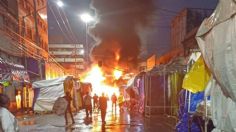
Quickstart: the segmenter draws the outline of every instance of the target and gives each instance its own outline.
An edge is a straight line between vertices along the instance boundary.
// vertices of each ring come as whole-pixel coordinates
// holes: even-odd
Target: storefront
[[[30,107],[29,106],[28,104],[30,96],[31,95],[29,91],[30,89],[30,80],[27,72],[22,65],[10,63],[6,61],[4,61],[1,57],[0,60],[0,84],[1,82],[0,92],[5,94],[9,97],[11,102],[9,107],[14,109],[17,108],[25,108],[26,106]],[[17,102],[18,100],[18,104]]]

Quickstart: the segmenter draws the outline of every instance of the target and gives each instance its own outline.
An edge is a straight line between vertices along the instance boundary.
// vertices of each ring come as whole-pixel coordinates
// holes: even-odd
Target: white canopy
[[[64,77],[63,77],[50,80],[44,80],[38,81],[33,83],[32,86],[35,89],[39,89],[39,94],[34,105],[34,111],[52,111],[52,108],[57,98],[65,96],[64,95],[64,82],[67,77],[68,76]]]

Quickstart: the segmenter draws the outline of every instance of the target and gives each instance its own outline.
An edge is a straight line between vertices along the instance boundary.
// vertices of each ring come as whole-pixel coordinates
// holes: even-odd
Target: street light
[[[86,39],[85,42],[86,40],[85,45],[86,45],[85,48],[86,53],[85,54],[87,61],[89,60],[89,48],[87,40],[87,36],[88,24],[89,23],[95,20],[89,13],[84,13],[80,15],[80,19],[86,24],[86,37],[85,35]]]
[[[62,1],[57,1],[57,4],[59,7],[63,7],[64,5]]]
[[[86,23],[90,23],[90,22],[94,21],[94,19],[90,14],[86,13],[82,14],[81,13],[80,17],[82,21]]]
[[[80,55],[84,55],[84,50],[82,48],[79,52]]]

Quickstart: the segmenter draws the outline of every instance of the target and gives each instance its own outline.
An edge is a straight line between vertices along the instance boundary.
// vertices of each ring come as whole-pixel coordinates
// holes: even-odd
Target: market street
[[[0,0],[0,132],[117,132],[222,132],[236,132],[236,7],[236,0],[100,0]],[[117,109],[113,111],[112,106],[117,105]]]
[[[73,125],[65,126],[64,116],[59,116],[52,114],[39,115],[31,116],[26,116],[18,117],[21,132],[32,132],[30,131],[39,132],[46,132],[44,131],[57,132],[71,131],[80,132],[98,132],[102,131],[111,132],[113,131],[118,132],[156,132],[158,129],[158,132],[169,132],[174,131],[175,123],[176,123],[174,119],[163,116],[152,117],[151,119],[147,118],[144,118],[142,115],[138,114],[130,114],[126,111],[120,114],[118,113],[120,112],[115,113],[110,110],[109,109],[106,118],[106,124],[102,125],[100,114],[96,112],[93,113],[93,116],[92,121],[88,119],[85,118],[85,111],[83,110],[74,116],[75,118],[75,122],[77,122]]]

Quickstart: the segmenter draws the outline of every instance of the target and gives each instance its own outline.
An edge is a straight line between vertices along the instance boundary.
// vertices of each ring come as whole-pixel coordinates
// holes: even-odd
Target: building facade
[[[18,13],[19,21],[19,33],[21,37],[20,43],[22,44],[23,58],[23,63],[29,73],[31,79],[33,80],[44,79],[45,77],[45,63],[47,59],[48,61],[48,32],[46,14],[47,10],[46,5],[47,0],[18,0],[18,7],[19,15]]]
[[[189,8],[183,10],[179,13],[178,13],[176,17],[174,17],[171,23],[171,49],[176,49],[180,48],[183,49],[183,47],[182,43],[184,40],[187,34],[195,28],[199,26],[204,19],[211,14],[213,10],[209,9],[208,9]]]
[[[62,65],[66,70],[66,73],[72,75],[73,75],[76,77],[78,77],[80,72],[81,73],[84,69],[85,71],[84,62],[84,48],[82,44],[49,44],[49,53],[54,57],[55,61],[56,61]],[[54,60],[49,59],[49,62],[51,62]]]
[[[1,0],[0,3],[0,82],[3,86],[0,91],[9,96],[11,100],[11,106],[15,104],[18,91],[20,91],[22,99],[26,100],[25,87],[31,82],[41,79],[45,79],[45,75],[58,76],[63,76],[65,72],[63,67],[54,61],[49,65],[48,59],[53,57],[51,57],[48,52],[48,29],[46,17],[47,1],[45,0]],[[44,71],[48,71],[47,68],[52,69],[53,66],[55,74],[49,74]],[[50,73],[53,71],[49,70]]]

